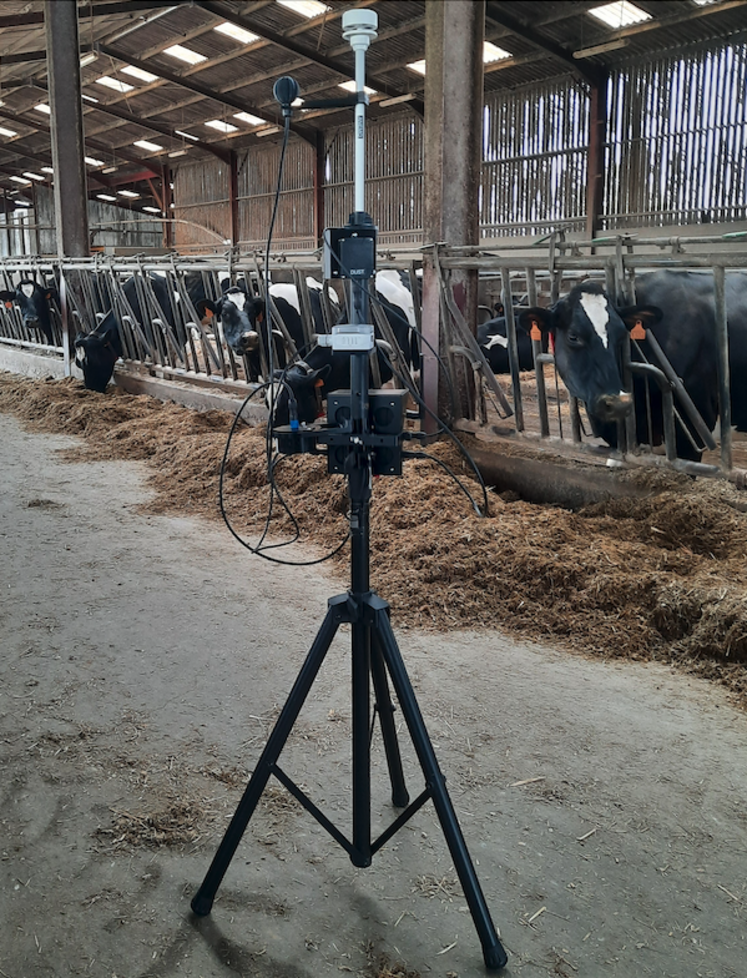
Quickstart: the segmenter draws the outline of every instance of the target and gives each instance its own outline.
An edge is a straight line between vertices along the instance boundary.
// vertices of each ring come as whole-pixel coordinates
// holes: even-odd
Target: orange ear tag
[[[533,340],[540,341],[542,337],[541,331],[538,324],[537,320],[532,320],[531,325],[530,334],[530,338]]]
[[[320,388],[324,386],[324,382],[321,378],[317,378],[317,379],[314,384],[315,388]]]
[[[5,303],[5,307],[8,309],[12,309],[13,307],[13,302],[11,301],[6,301]]]
[[[264,314],[263,312],[259,312],[256,317],[256,322],[260,323],[264,321]]]
[[[630,332],[631,339],[640,340],[646,340],[646,331],[644,327],[642,319],[637,319],[633,328]]]

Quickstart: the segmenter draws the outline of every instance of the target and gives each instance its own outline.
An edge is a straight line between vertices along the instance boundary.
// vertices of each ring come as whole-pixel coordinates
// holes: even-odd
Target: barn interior
[[[0,507],[8,528],[28,524],[40,565],[61,514],[92,550],[109,529],[107,581],[84,545],[53,549],[57,582],[39,581],[28,623],[13,618],[26,599],[13,576],[0,612],[15,628],[7,667],[9,777],[0,820],[14,803],[25,815],[39,797],[57,808],[3,850],[12,928],[0,973],[21,974],[32,951],[42,973],[177,975],[325,976],[350,971],[372,978],[472,975],[480,959],[466,906],[458,939],[450,936],[459,888],[447,853],[431,879],[405,859],[412,889],[397,903],[384,865],[368,905],[337,852],[320,868],[322,845],[276,795],[261,814],[261,842],[270,866],[226,891],[217,928],[158,927],[153,905],[168,919],[177,888],[186,907],[248,774],[236,759],[254,757],[283,699],[268,679],[281,658],[282,685],[292,682],[298,650],[233,662],[223,646],[241,643],[246,582],[223,540],[218,494],[240,536],[265,534],[268,504],[264,405],[254,396],[225,457],[236,412],[261,386],[250,365],[188,305],[186,283],[195,274],[215,302],[225,281],[249,283],[258,294],[324,277],[323,229],[347,223],[355,187],[352,107],[293,108],[287,144],[274,82],[291,75],[306,101],[333,100],[355,89],[353,55],[340,30],[343,13],[360,6],[378,14],[378,33],[366,54],[366,206],[377,228],[377,269],[406,279],[418,336],[440,356],[436,375],[407,370],[399,378],[416,405],[407,430],[432,433],[434,415],[453,434],[429,446],[437,464],[408,459],[401,478],[377,480],[373,501],[372,580],[411,639],[425,702],[437,702],[439,741],[459,786],[460,818],[479,818],[479,856],[516,975],[684,974],[741,975],[745,894],[743,877],[747,628],[747,446],[736,424],[699,432],[696,457],[679,457],[674,433],[620,429],[616,448],[594,434],[584,407],[563,385],[550,348],[533,346],[529,367],[518,358],[522,307],[550,307],[577,283],[592,278],[626,306],[644,275],[660,270],[737,277],[747,264],[747,0],[636,0],[626,3],[489,0],[189,0],[5,0],[0,7],[0,292],[31,279],[53,289],[51,341],[25,322],[17,303],[0,304],[0,411],[12,442],[16,496]],[[344,481],[316,457],[286,458],[278,482],[291,513],[272,528],[326,554],[338,547],[347,527]],[[51,906],[69,885],[83,939],[73,955],[61,915],[44,934],[26,926],[23,900],[33,901],[31,837],[51,863],[60,837],[71,856],[49,888]],[[281,617],[298,649],[327,582],[308,574],[302,587],[283,570],[271,581],[257,576],[263,642]],[[72,345],[77,333],[92,334],[110,306],[118,312],[122,350],[106,393],[85,389]],[[348,716],[316,705],[295,746],[311,770],[328,751],[342,795]],[[137,521],[146,521],[184,567],[191,607],[176,627],[137,591],[158,591],[161,554]],[[108,700],[82,616],[92,614],[96,633],[119,629],[108,651],[121,688],[154,686],[125,705]],[[648,670],[621,707],[583,671],[582,662]],[[139,320],[123,289],[134,276],[152,313],[157,275],[182,292],[153,330]],[[48,482],[24,487],[17,421],[29,438],[54,437]],[[76,509],[61,461],[75,467],[138,463],[147,491],[130,489],[127,476],[90,475]],[[476,334],[501,304],[506,320],[506,366],[496,373]],[[314,906],[303,956],[297,949],[299,910],[326,867],[330,904]],[[525,841],[540,822],[569,845],[552,849],[557,879],[545,884],[547,840],[522,864]],[[73,710],[73,684],[110,710],[98,731]],[[722,354],[737,322],[717,284],[713,330]],[[232,724],[249,709],[242,689],[261,690],[268,703],[249,735]],[[690,417],[664,361],[657,361],[658,388],[670,394],[675,426]],[[742,381],[722,355],[717,372],[720,405]],[[172,688],[211,717],[195,734]],[[39,764],[43,789],[27,791],[26,744]],[[30,718],[21,748],[11,719],[19,701]],[[35,734],[36,682],[50,699]],[[69,615],[46,610],[47,591],[74,607]],[[548,747],[570,741],[578,768]],[[281,876],[294,899],[266,897]],[[300,851],[307,864],[288,882],[285,871]],[[429,851],[440,828],[427,822],[421,844]],[[167,741],[178,722],[188,727],[176,750]],[[75,785],[85,785],[98,805],[93,816]],[[502,636],[524,643],[508,662]],[[212,584],[226,560],[238,577]],[[168,648],[172,626],[184,646],[182,657]],[[327,565],[345,578],[346,552]],[[688,712],[709,697],[701,725]],[[305,337],[316,325],[301,299]],[[607,786],[607,769],[620,777],[621,794]],[[633,750],[621,731],[629,721],[637,736]],[[141,585],[134,553],[150,565]],[[446,690],[461,689],[456,717]],[[168,608],[179,606],[167,571]],[[20,543],[11,568],[25,570]],[[552,755],[552,777],[536,758]],[[452,731],[465,722],[466,748]],[[605,829],[616,843],[596,849]],[[493,771],[506,763],[506,789]],[[672,721],[662,735],[653,715]],[[32,671],[38,653],[50,669]]]

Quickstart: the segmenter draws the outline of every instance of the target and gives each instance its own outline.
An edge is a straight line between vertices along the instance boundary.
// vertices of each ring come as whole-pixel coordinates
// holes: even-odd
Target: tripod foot
[[[214,898],[202,895],[200,890],[193,898],[190,905],[194,914],[201,917],[209,915],[213,904],[213,899]]]
[[[496,970],[504,968],[508,960],[507,954],[501,944],[499,942],[488,948],[483,948],[485,965],[488,970]]]

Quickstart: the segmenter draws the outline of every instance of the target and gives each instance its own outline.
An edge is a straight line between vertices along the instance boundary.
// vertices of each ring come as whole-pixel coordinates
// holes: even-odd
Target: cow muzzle
[[[243,354],[255,351],[259,345],[259,334],[253,330],[241,334],[238,341],[238,348],[240,353]]]
[[[630,393],[621,392],[619,395],[609,394],[602,395],[595,400],[592,410],[592,413],[604,422],[615,422],[623,419],[629,415],[633,407],[633,397]]]

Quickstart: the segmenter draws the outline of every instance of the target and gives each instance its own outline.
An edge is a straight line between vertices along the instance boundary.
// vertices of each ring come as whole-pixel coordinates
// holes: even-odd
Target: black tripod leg
[[[393,714],[395,709],[392,702],[384,662],[377,634],[374,630],[372,636],[371,661],[371,671],[375,695],[375,700],[379,718],[392,787],[392,803],[395,807],[402,808],[406,807],[409,801],[409,795],[405,783]]]
[[[338,611],[338,606],[346,604],[347,594],[330,599],[327,614],[317,635],[265,747],[239,804],[200,888],[191,901],[191,909],[200,917],[210,913],[215,895],[267,783],[277,760],[283,748],[327,653],[342,618]]]
[[[374,614],[373,630],[376,635],[415,748],[461,884],[482,946],[485,964],[488,969],[501,969],[507,964],[507,955],[499,939],[491,918],[441,772],[389,621],[386,602],[372,594],[369,604]]]

